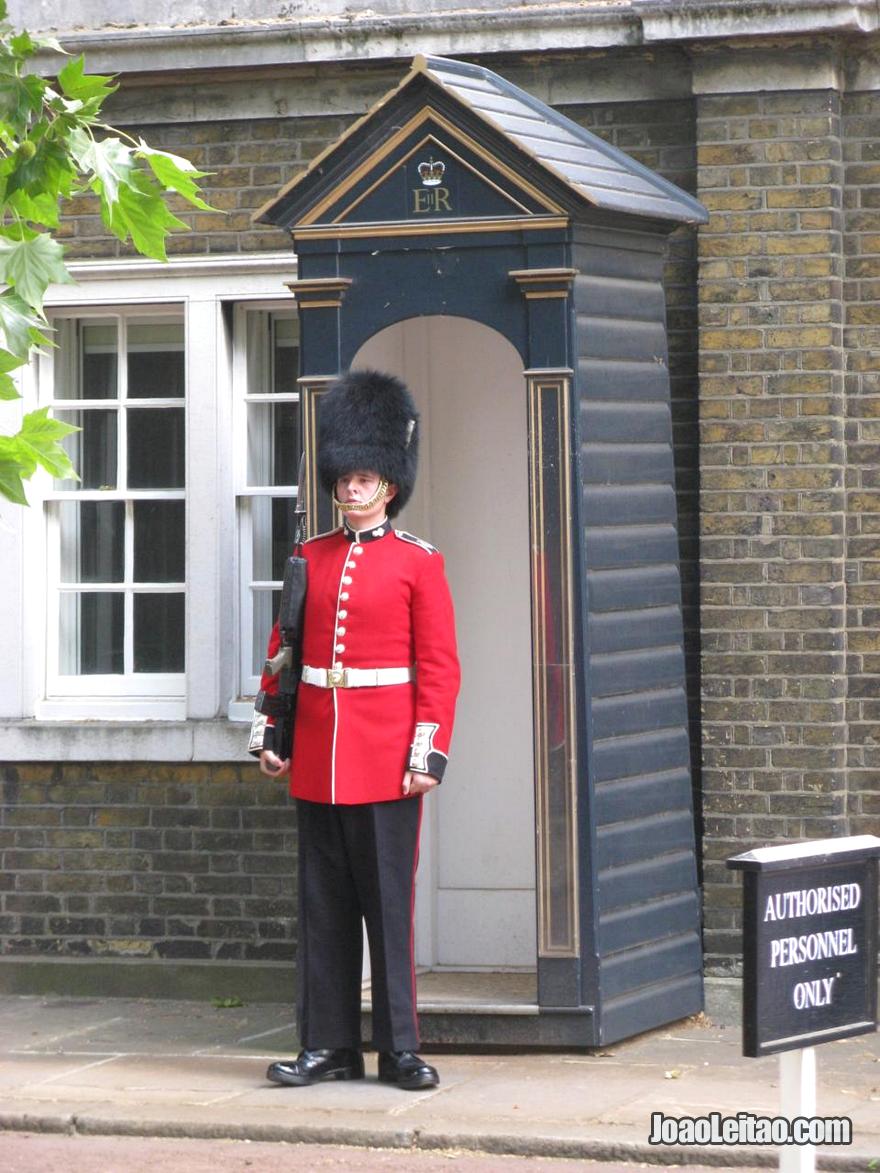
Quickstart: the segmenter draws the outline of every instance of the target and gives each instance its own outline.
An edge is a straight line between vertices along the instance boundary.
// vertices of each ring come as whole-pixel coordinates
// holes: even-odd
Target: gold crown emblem
[[[423,186],[438,186],[442,181],[446,167],[442,161],[434,161],[432,157],[427,161],[420,163],[417,167]]]

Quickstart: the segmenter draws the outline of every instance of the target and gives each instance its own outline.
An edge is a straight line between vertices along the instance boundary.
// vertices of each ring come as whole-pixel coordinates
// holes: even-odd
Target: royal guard
[[[267,1078],[291,1086],[364,1077],[360,1015],[362,968],[362,920],[366,923],[371,959],[374,1045],[379,1053],[379,1079],[413,1091],[438,1084],[438,1072],[419,1057],[413,946],[414,891],[423,795],[440,783],[447,762],[460,677],[452,605],[442,556],[432,545],[391,525],[414,489],[419,443],[418,413],[406,387],[392,375],[354,370],[338,380],[321,401],[317,461],[319,477],[343,517],[343,526],[304,542],[301,552],[307,563],[307,588],[301,644],[302,664],[290,761],[275,753],[273,716],[256,714],[250,747],[265,774],[276,778],[290,770],[290,792],[297,801],[299,837],[299,1057],[270,1065]],[[260,687],[270,699],[278,691],[277,677],[265,673]],[[269,658],[279,651],[281,636],[277,623],[269,642]]]

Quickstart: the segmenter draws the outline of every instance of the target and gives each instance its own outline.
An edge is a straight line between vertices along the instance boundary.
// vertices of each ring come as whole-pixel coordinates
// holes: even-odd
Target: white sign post
[[[790,1120],[800,1117],[814,1117],[816,1113],[816,1051],[814,1047],[806,1047],[801,1049],[779,1052],[780,1094],[780,1114]],[[816,1154],[814,1144],[785,1146],[781,1148],[779,1165],[780,1173],[814,1173],[816,1166]]]

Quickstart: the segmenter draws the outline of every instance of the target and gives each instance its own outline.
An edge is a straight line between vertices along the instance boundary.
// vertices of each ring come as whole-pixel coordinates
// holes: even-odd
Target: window
[[[242,307],[236,308],[236,382],[239,388],[237,436],[241,436],[238,473],[239,560],[241,577],[240,604],[240,696],[253,696],[258,688],[268,635],[277,613],[284,563],[293,546],[298,472],[303,443],[297,380],[299,340],[298,321],[291,309]]]
[[[182,310],[169,308],[153,311],[134,309],[54,318],[56,344],[48,399],[57,418],[79,427],[65,442],[81,480],[57,481],[45,496],[47,515],[47,696],[184,696],[186,605],[186,537],[185,334]]]
[[[297,316],[285,286],[297,270],[287,255],[176,256],[164,264],[133,257],[72,263],[77,285],[55,285],[49,307],[55,342],[22,371],[22,404],[0,405],[12,432],[20,411],[45,406],[80,429],[65,441],[81,480],[54,481],[40,469],[28,486],[31,508],[5,511],[7,531],[0,571],[10,621],[4,631],[7,670],[0,674],[0,717],[18,723],[20,761],[44,754],[45,738],[88,761],[102,756],[220,760],[241,756],[240,731],[228,728],[228,718],[250,720],[255,687],[292,531],[300,443]],[[78,723],[76,736],[60,731],[56,721]]]

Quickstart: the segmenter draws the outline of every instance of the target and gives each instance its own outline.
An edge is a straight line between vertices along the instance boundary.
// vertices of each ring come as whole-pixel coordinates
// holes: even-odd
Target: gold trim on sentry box
[[[574,596],[570,527],[569,372],[526,372],[529,422],[533,668],[533,694],[535,733],[538,954],[543,957],[573,957],[579,954],[579,899],[577,833],[577,772],[574,622]],[[558,645],[550,647],[547,623],[552,621],[558,632]],[[561,862],[563,883],[561,891],[557,879]],[[549,428],[545,426],[545,407],[549,409]]]
[[[317,446],[317,407],[320,396],[325,394],[336,375],[326,376],[303,376],[296,380],[301,389],[301,402],[303,437],[303,448],[306,459],[306,487],[307,531],[310,535],[315,535],[319,530],[318,507]]]
[[[317,278],[296,280],[286,283],[296,299],[298,306],[301,310],[316,308],[339,307],[346,291],[352,283],[352,278]]]
[[[301,227],[313,227],[320,219],[321,215],[336,203],[372,169],[378,165],[411,134],[427,121],[432,121],[506,178],[516,187],[531,196],[540,207],[557,214],[562,214],[562,208],[505,164],[493,156],[432,107],[427,105],[400,127],[375,151],[350,172],[344,181],[315,204],[299,222],[294,231],[298,233]]]
[[[556,268],[535,269],[510,270],[509,275],[522,285],[532,283],[559,281],[570,286],[578,273],[577,269],[562,267]]]
[[[529,231],[552,229],[564,229],[570,224],[566,217],[536,216],[527,219],[518,217],[475,219],[452,221],[426,220],[422,222],[387,222],[349,226],[331,225],[292,231],[293,241],[326,238],[379,238],[386,237],[508,231],[514,229]]]
[[[406,153],[392,163],[359,197],[336,216],[333,222],[337,224],[346,220],[354,210],[379,186],[407,162],[412,156],[421,151],[429,144],[433,144],[438,151],[454,159],[462,166],[516,207],[520,212],[526,215],[530,214],[528,207],[519,201],[435,136],[428,133]]]

